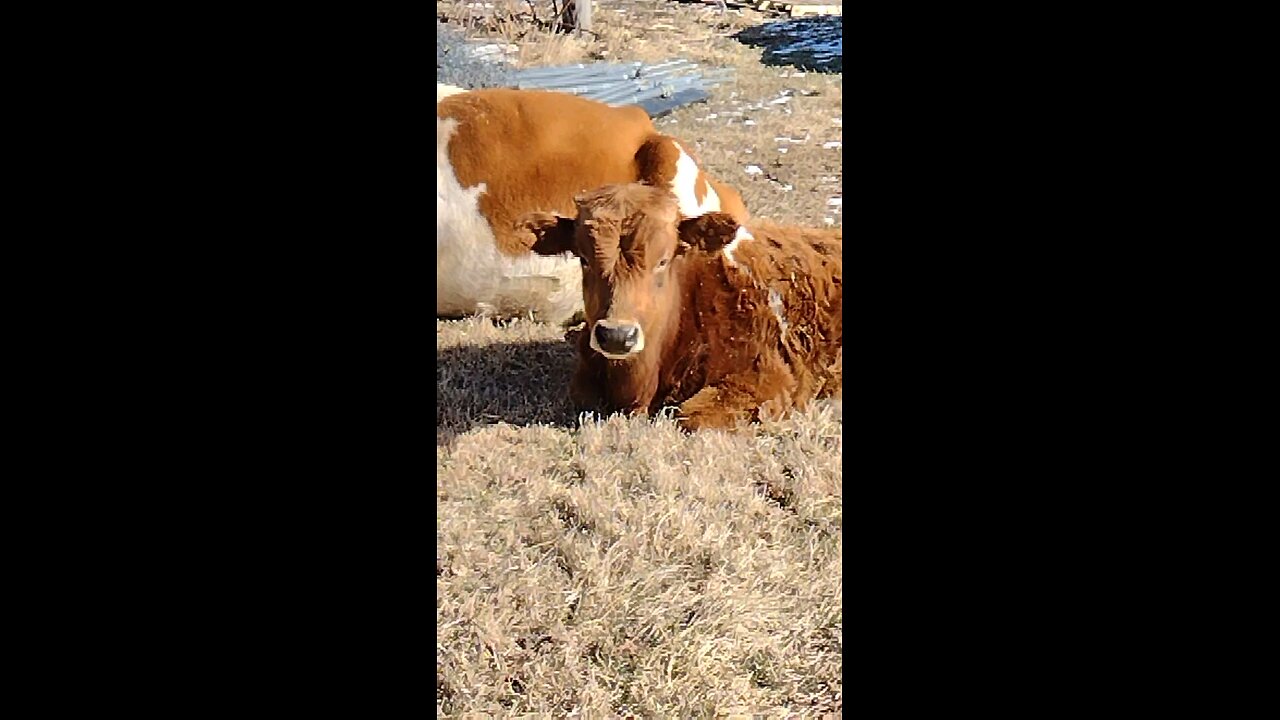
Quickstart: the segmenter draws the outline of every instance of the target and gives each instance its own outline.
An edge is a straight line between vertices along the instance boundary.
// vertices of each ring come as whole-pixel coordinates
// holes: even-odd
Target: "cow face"
[[[577,197],[578,216],[575,221],[548,213],[532,213],[521,224],[532,233],[531,250],[542,255],[556,255],[568,252],[578,257],[583,269],[583,292],[590,348],[610,360],[635,360],[649,347],[655,352],[678,310],[679,297],[674,265],[678,249],[678,209],[675,197],[667,190],[638,184],[608,186]]]

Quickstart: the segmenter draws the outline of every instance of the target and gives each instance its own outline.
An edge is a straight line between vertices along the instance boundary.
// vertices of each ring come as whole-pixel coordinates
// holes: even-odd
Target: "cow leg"
[[[692,430],[707,428],[732,428],[759,418],[763,408],[770,416],[779,416],[789,407],[796,384],[795,378],[784,368],[771,368],[733,375],[716,384],[705,387],[680,405],[678,416],[682,427]]]
[[[708,386],[701,390],[691,398],[680,404],[678,411],[678,420],[682,428],[696,430],[708,428],[731,428],[750,421],[755,402],[738,391],[720,386]]]

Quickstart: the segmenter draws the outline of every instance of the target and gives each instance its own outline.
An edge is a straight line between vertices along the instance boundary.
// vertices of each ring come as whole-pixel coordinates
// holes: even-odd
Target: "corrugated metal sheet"
[[[654,119],[684,105],[707,100],[709,88],[734,79],[733,69],[704,69],[694,62],[677,58],[651,64],[639,62],[601,62],[517,69],[510,64],[518,46],[482,40],[467,39],[462,31],[437,21],[437,81],[465,88],[496,87],[540,88],[565,92],[597,100],[614,106],[639,105]]]
[[[639,105],[652,117],[659,117],[682,105],[705,100],[709,97],[707,88],[733,80],[735,72],[730,68],[703,71],[697,63],[682,59],[675,59],[653,64],[646,64],[638,62],[614,63],[605,62],[531,68],[512,71],[514,86],[523,89],[544,89],[565,92],[596,100],[613,106]]]

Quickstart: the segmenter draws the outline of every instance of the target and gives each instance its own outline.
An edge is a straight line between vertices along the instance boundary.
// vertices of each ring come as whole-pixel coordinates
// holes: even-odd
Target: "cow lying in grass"
[[[583,267],[583,293],[588,327],[578,340],[579,359],[571,385],[571,395],[579,409],[652,413],[668,405],[678,406],[678,416],[686,428],[728,427],[764,416],[775,417],[814,398],[839,392],[841,385],[842,339],[841,288],[842,230],[787,227],[759,219],[742,225],[729,214],[713,212],[682,220],[676,198],[667,190],[638,184],[610,185],[577,197],[576,219],[543,212],[528,214],[519,225],[526,230],[525,241],[539,255],[573,254]]]
[[[532,316],[552,323],[566,320],[582,308],[581,272],[574,258],[536,256],[518,240],[513,222],[530,211],[550,211],[572,216],[576,194],[610,183],[637,182],[668,188],[677,195],[681,213],[688,218],[710,211],[725,211],[744,221],[748,215],[738,192],[706,175],[681,143],[656,131],[645,111],[638,107],[617,107],[559,92],[500,88],[467,90],[437,84],[437,317],[456,317],[481,312],[496,316]]]

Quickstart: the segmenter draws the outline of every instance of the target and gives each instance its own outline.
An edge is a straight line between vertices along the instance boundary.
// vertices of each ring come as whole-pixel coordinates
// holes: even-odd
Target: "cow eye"
[[[579,257],[580,264],[583,269],[587,268],[588,264],[585,258]]]
[[[661,271],[665,269],[669,264],[671,258],[664,258],[656,265],[655,272]]]

